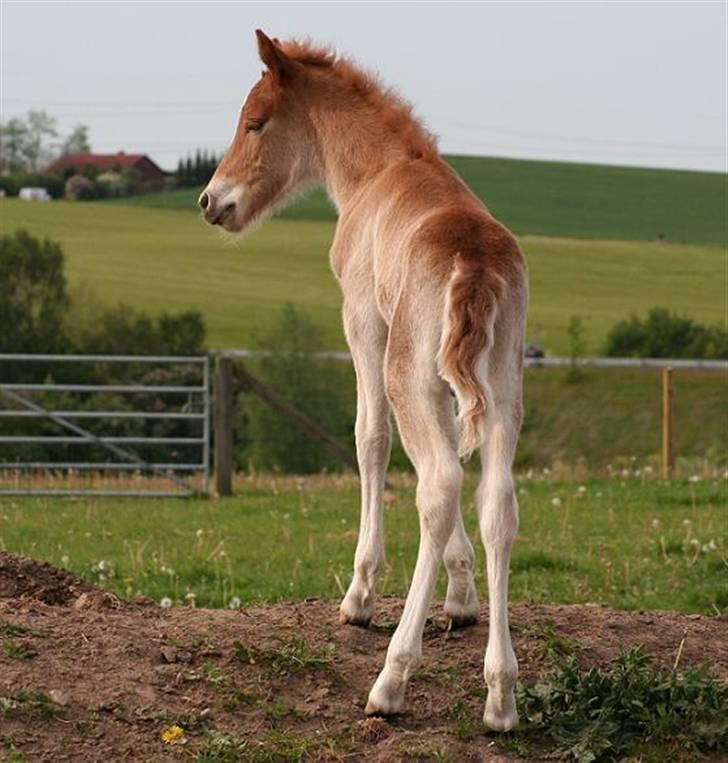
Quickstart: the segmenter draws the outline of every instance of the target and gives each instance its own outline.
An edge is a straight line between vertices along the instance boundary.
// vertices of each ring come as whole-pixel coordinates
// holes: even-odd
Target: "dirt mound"
[[[97,590],[91,584],[67,571],[59,569],[47,563],[38,561],[25,557],[0,551],[0,599],[32,599],[54,605],[66,605],[72,603],[82,594]]]
[[[200,759],[213,760],[516,760],[482,732],[482,659],[487,636],[487,621],[462,631],[448,632],[438,602],[426,629],[423,662],[409,684],[407,712],[394,720],[366,719],[363,714],[367,692],[382,665],[388,642],[403,605],[399,599],[383,598],[370,630],[338,625],[336,601],[311,601],[240,610],[163,609],[123,601],[106,608],[77,605],[102,595],[85,582],[47,566],[3,554],[0,583],[0,753],[18,749],[29,760],[115,761]],[[642,644],[661,668],[671,667],[680,648],[682,666],[713,660],[718,674],[728,677],[728,631],[725,620],[660,612],[628,613],[597,606],[512,606],[514,642],[524,681],[544,675],[554,649],[572,652],[582,666],[604,666],[622,649]],[[24,575],[11,589],[12,569]],[[49,605],[45,598],[54,598],[73,607]]]

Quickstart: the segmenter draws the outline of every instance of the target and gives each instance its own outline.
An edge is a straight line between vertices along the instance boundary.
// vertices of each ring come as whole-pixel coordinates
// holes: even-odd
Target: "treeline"
[[[175,177],[177,186],[181,187],[202,186],[207,184],[215,170],[221,158],[209,152],[205,149],[197,149],[194,153],[179,161]]]

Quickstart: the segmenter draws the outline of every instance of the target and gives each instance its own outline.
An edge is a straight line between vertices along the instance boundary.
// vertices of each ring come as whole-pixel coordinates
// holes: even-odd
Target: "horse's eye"
[[[265,125],[267,120],[261,119],[249,119],[246,123],[246,132],[260,133]]]

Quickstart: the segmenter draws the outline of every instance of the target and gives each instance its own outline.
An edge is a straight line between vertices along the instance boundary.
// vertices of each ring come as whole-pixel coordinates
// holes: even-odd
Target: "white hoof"
[[[368,627],[374,612],[374,596],[364,597],[359,596],[350,590],[342,601],[340,606],[339,621],[343,624],[350,624],[362,627]]]
[[[365,710],[366,715],[377,715],[386,716],[395,715],[403,711],[406,686],[406,682],[388,677],[386,667],[379,675],[369,694],[368,701]]]
[[[465,627],[475,624],[479,621],[480,606],[476,595],[473,602],[472,598],[464,605],[457,602],[445,601],[444,614],[451,622],[454,629]]]
[[[513,690],[498,696],[496,692],[489,690],[483,718],[484,725],[493,732],[507,732],[515,729],[518,725],[519,720],[514,697]]]

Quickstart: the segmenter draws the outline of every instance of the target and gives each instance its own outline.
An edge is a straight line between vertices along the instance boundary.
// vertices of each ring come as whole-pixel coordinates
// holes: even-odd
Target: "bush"
[[[728,359],[728,332],[725,325],[705,326],[686,316],[681,316],[665,308],[655,307],[650,310],[644,321],[634,314],[626,321],[622,321],[614,326],[608,334],[605,349],[605,355],[615,357],[694,358],[705,359]]]
[[[725,712],[728,690],[724,684],[708,675],[708,665],[691,669],[683,674],[677,672],[663,673],[653,669],[646,654],[639,649],[621,653],[607,671],[579,669],[573,657],[565,659],[555,671],[533,686],[519,686],[517,696],[525,721],[519,735],[550,747],[546,757],[583,762],[642,759],[642,754],[650,751],[659,755],[650,756],[649,760],[665,760],[667,754],[680,747],[695,755],[728,752],[728,721]]]
[[[64,255],[60,245],[47,239],[40,241],[21,228],[11,235],[5,235],[0,238],[0,272],[4,274],[0,280],[0,326],[5,327],[0,333],[0,352],[46,353],[63,351],[66,344],[62,329],[63,316],[68,306],[64,268]]]

